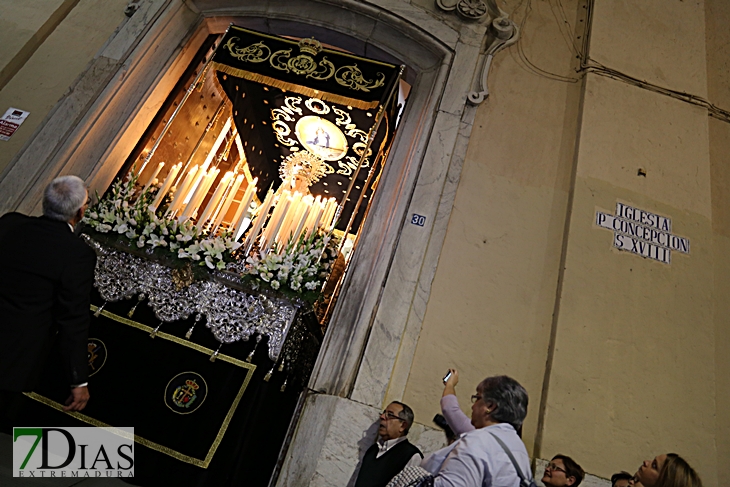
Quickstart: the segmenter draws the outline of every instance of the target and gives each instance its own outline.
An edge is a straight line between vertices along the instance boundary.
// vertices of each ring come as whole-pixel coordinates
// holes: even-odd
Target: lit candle
[[[201,230],[205,223],[212,215],[213,211],[217,208],[218,204],[224,193],[228,188],[234,172],[228,171],[222,178],[202,214],[198,219],[196,223],[196,229]]]
[[[147,189],[151,186],[165,164],[164,162],[160,162],[149,179],[145,185],[143,189],[143,192],[147,191]]]
[[[189,187],[193,182],[198,171],[198,166],[194,165],[189,171],[187,175],[183,181],[178,187],[175,193],[173,200],[170,205],[168,211],[169,214],[174,216],[174,214],[182,205],[186,195]]]
[[[234,233],[236,242],[245,231],[250,221],[250,219],[246,222],[250,205],[253,198],[256,193],[256,186],[252,183],[247,188],[234,218],[232,221],[236,221],[236,225]]]
[[[207,194],[208,190],[217,176],[219,169],[211,169],[207,174],[203,172],[198,176],[199,182],[195,188],[189,191],[189,201],[179,220],[185,220],[193,217],[195,212],[198,208]]]
[[[200,191],[196,194],[196,198],[194,203],[192,218],[195,214],[199,215],[200,206],[201,206],[210,189],[219,175],[220,169],[212,169],[208,172],[208,176],[200,183],[204,185]]]
[[[222,222],[229,209],[235,198],[245,176],[241,174],[236,177],[230,190],[225,198],[220,210],[214,222],[212,231],[215,232]]]
[[[309,216],[305,224],[305,230],[306,232],[305,239],[309,239],[314,231],[315,231],[323,213],[324,212],[325,204],[321,199],[321,196],[317,196],[314,201],[313,206],[309,214]]]
[[[302,210],[295,228],[292,234],[293,242],[297,242],[301,233],[304,228],[305,230],[305,224],[311,212],[314,199],[311,195],[306,195],[308,196],[303,197],[301,206]]]
[[[198,171],[195,178],[192,183],[187,189],[187,194],[184,199],[183,204],[189,204],[191,201],[194,195],[196,195],[199,188],[201,184],[211,171],[208,171],[206,167],[201,166]]]
[[[272,214],[272,220],[269,224],[270,230],[266,239],[262,245],[264,253],[268,252],[275,240],[275,237],[278,233],[292,202],[293,197],[287,195],[282,204],[281,198],[277,206],[277,211],[280,207],[279,217],[274,222]],[[283,193],[282,197],[284,197]]]
[[[321,227],[328,233],[332,228],[332,222],[335,212],[337,208],[337,204],[335,198],[329,198],[326,207],[324,215],[322,219]]]
[[[281,217],[284,207],[285,202],[290,198],[291,194],[288,190],[284,190],[273,204],[274,208],[268,223],[265,226],[262,233],[260,246],[263,248],[270,239],[275,236],[275,231],[273,230],[273,226],[280,222]]]
[[[302,196],[300,192],[294,192],[290,206],[288,211],[283,218],[282,223],[278,232],[274,237],[274,240],[279,242],[281,245],[280,249],[287,244],[290,238],[291,231],[293,231],[293,227],[295,224],[296,218],[298,218],[300,211],[300,204]]]
[[[176,177],[182,166],[182,163],[177,163],[179,164],[173,166],[167,176],[162,186],[158,192],[153,202],[150,207],[153,212],[157,211],[158,207],[171,187]]]
[[[250,232],[244,244],[245,250],[245,254],[249,253],[259,232],[265,223],[269,210],[274,199],[274,192],[270,189],[261,206],[259,207],[254,226]],[[236,241],[243,232],[236,231]]]

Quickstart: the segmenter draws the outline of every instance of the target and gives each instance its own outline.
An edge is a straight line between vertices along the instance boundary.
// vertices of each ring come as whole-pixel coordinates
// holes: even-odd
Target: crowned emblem
[[[299,41],[299,48],[301,52],[310,54],[316,56],[322,49],[321,43],[313,38],[304,38]]]
[[[207,397],[207,385],[203,377],[194,372],[184,372],[176,376],[168,383],[165,393],[165,403],[172,411],[178,414],[190,414],[199,408]]]
[[[196,391],[200,388],[195,379],[190,380],[186,380],[184,385],[178,386],[173,393],[172,399],[175,405],[179,407],[183,407],[187,409],[195,402],[197,395]]]

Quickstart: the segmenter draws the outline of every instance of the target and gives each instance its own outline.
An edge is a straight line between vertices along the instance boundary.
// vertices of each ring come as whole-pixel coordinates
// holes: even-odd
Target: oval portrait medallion
[[[184,372],[177,375],[170,380],[166,387],[164,396],[165,404],[174,412],[178,414],[189,414],[197,410],[203,403],[207,395],[207,384],[201,375],[194,372]]]
[[[329,121],[318,116],[309,115],[301,118],[296,122],[295,133],[300,143],[308,150],[323,160],[328,161],[335,161],[344,157],[348,150],[347,140],[344,134],[336,125]]]
[[[89,378],[101,370],[105,363],[107,358],[107,349],[104,343],[100,339],[94,338],[89,338],[87,346],[87,354],[89,370]]]

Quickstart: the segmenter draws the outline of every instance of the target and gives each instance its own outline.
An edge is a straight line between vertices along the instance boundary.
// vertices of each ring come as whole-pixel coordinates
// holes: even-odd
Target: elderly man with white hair
[[[18,411],[22,392],[32,390],[38,381],[41,370],[54,339],[58,339],[70,392],[65,409],[71,411],[83,410],[89,398],[87,385],[88,371],[87,346],[88,339],[90,295],[96,258],[95,252],[73,233],[75,225],[80,222],[87,207],[88,193],[83,180],[75,176],[62,176],[52,181],[45,190],[43,201],[43,216],[32,217],[13,212],[0,217],[0,342],[2,349],[0,356],[0,415],[6,429]]]

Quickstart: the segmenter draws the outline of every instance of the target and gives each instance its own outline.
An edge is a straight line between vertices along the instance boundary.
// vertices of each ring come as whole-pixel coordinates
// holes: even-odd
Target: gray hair
[[[407,405],[398,401],[394,401],[391,403],[399,405],[403,408],[398,414],[399,418],[403,420],[406,426],[404,433],[405,436],[409,431],[414,421],[414,413],[412,409]]]
[[[42,203],[43,213],[46,217],[55,220],[68,222],[73,218],[86,202],[87,196],[87,192],[84,181],[77,176],[70,175],[59,177],[53,180],[45,189]]]
[[[515,380],[507,376],[495,376],[484,379],[477,388],[481,395],[484,402],[493,402],[496,406],[490,416],[496,421],[510,424],[517,430],[519,430],[527,414],[528,399],[528,395],[525,389]]]

